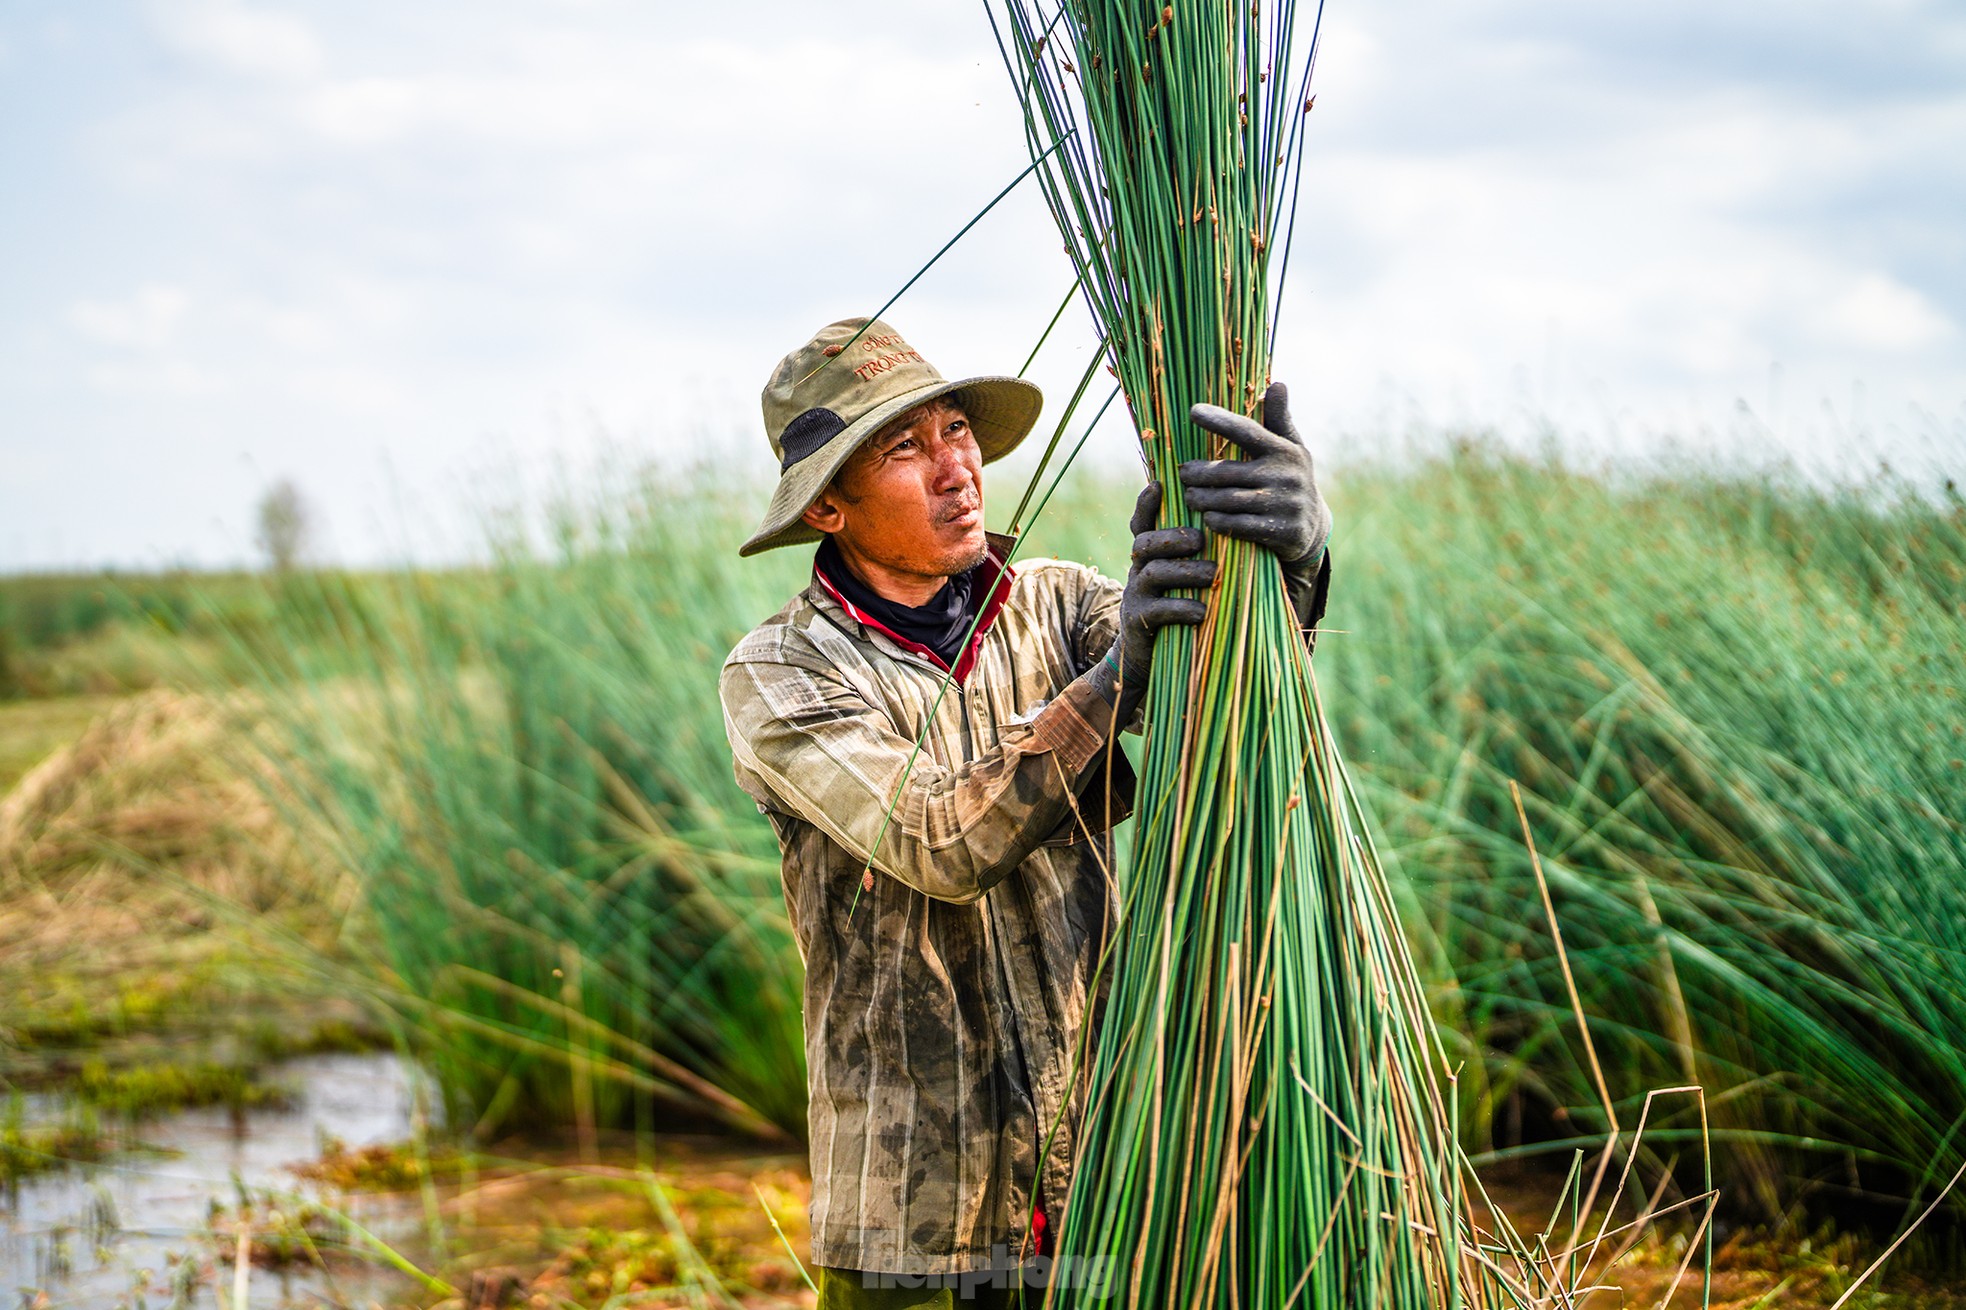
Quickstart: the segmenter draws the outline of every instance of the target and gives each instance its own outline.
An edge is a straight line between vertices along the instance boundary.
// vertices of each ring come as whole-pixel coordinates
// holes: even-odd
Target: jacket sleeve
[[[1088,671],[1109,652],[1118,634],[1119,614],[1124,591],[1123,583],[1087,568],[1084,588],[1079,599],[1073,646],[1078,672]],[[1144,730],[1145,706],[1143,700],[1122,730],[1137,735]]]
[[[1072,644],[1077,670],[1083,674],[1109,652],[1118,631],[1119,613],[1124,584],[1088,568],[1084,570],[1083,586],[1079,596]]]
[[[1284,573],[1286,589],[1300,629],[1304,635],[1308,651],[1314,655],[1316,640],[1316,629],[1326,610],[1331,574],[1330,553],[1328,547],[1321,551],[1315,561],[1308,561],[1299,566],[1285,565]]]
[[[1068,818],[1074,798],[1111,734],[1111,706],[1082,678],[1069,684],[1030,719],[1004,725],[996,747],[957,767],[945,766],[924,750],[910,762],[915,743],[831,669],[779,662],[735,661],[725,666],[720,683],[726,726],[741,780],[761,803],[796,815],[818,827],[848,851],[924,894],[950,902],[974,901],[1003,879]],[[898,787],[891,822],[883,823]]]

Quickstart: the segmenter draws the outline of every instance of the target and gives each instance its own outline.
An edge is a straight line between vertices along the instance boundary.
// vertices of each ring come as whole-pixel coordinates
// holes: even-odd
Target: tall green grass
[[[1888,484],[1832,491],[1670,469],[1650,476],[1592,474],[1470,446],[1399,469],[1354,468],[1332,481],[1334,588],[1314,671],[1392,871],[1446,1031],[1468,1034],[1460,1123],[1472,1149],[1507,1152],[1603,1130],[1506,784],[1520,781],[1609,1084],[1623,1098],[1692,1078],[1709,1089],[1730,1198],[1778,1212],[1813,1194],[1930,1192],[1966,1154],[1966,523],[1963,507]],[[583,1128],[712,1120],[754,1131],[802,1129],[798,963],[784,926],[770,832],[731,782],[714,681],[724,651],[803,582],[803,553],[739,562],[746,498],[681,490],[625,497],[608,512],[575,514],[552,549],[506,548],[482,571],[361,579],[361,603],[298,603],[262,679],[260,740],[283,764],[293,824],[351,879],[348,983],[394,1008],[467,1123]],[[1025,549],[1121,567],[1131,487],[1073,484]],[[1647,1140],[1663,1153],[1693,1124],[1669,1121]]]
[[[1611,1051],[1620,1094],[1683,1080],[1707,1085],[1736,1197],[1775,1213],[1811,1190],[1892,1192],[1945,1180],[1966,1154],[1966,881],[1966,694],[1966,517],[1957,501],[1923,499],[1894,483],[1835,492],[1681,472],[1651,479],[1593,477],[1466,448],[1414,475],[1385,473],[1348,480],[1330,638],[1318,655],[1341,736],[1360,768],[1444,977],[1443,997],[1484,1044],[1488,1079],[1465,1123],[1502,1146],[1511,1134],[1492,1111],[1522,1098],[1552,1113],[1556,1136],[1601,1131],[1505,783],[1521,781],[1601,1052]]]
[[[259,694],[245,702],[296,830],[346,873],[359,899],[343,941],[354,963],[345,980],[393,1013],[445,1087],[453,1120],[487,1132],[526,1125],[571,1128],[587,1139],[608,1126],[676,1127],[710,1122],[761,1134],[802,1132],[804,1099],[798,960],[784,921],[771,832],[735,787],[714,694],[715,669],[736,638],[789,595],[790,579],[724,562],[743,525],[708,499],[616,507],[620,521],[563,522],[557,551],[544,555],[507,541],[484,570],[363,579],[357,604],[316,598],[296,608],[280,657],[260,664]]]

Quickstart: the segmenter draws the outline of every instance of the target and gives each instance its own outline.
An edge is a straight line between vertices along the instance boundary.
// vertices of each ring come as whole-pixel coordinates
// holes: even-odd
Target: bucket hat
[[[742,556],[819,539],[823,534],[802,523],[802,514],[858,447],[895,418],[923,403],[958,392],[985,464],[1007,455],[1030,433],[1042,408],[1042,394],[1035,385],[1011,376],[980,376],[949,382],[885,322],[857,316],[830,324],[779,363],[762,394],[763,418],[772,449],[780,464],[780,479],[760,527],[739,549]]]

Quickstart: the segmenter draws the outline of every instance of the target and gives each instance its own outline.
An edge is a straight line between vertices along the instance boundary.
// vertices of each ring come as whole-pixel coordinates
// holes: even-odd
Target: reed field
[[[113,572],[94,574],[36,574],[0,578],[0,700],[110,694],[157,686],[182,670],[187,651],[204,648],[219,626],[238,630],[249,625],[249,611],[262,607],[262,589],[256,576],[190,573],[128,574]]]
[[[1889,480],[1836,489],[1696,469],[1583,470],[1473,442],[1385,468],[1351,462],[1331,476],[1333,586],[1312,672],[1372,827],[1457,1078],[1462,1145],[1487,1167],[1589,1147],[1607,1126],[1509,790],[1518,782],[1606,1085],[1627,1131],[1651,1088],[1703,1085],[1726,1215],[1803,1230],[1830,1214],[1889,1233],[1937,1196],[1966,1156],[1966,505]],[[225,581],[182,611],[190,663],[169,676],[201,708],[160,719],[159,735],[201,733],[197,767],[224,770],[229,827],[251,876],[192,878],[173,893],[231,925],[293,984],[350,1003],[432,1069],[463,1132],[549,1131],[588,1147],[612,1131],[712,1130],[786,1150],[804,1126],[798,959],[783,917],[771,831],[732,780],[714,682],[724,652],[804,582],[804,551],[738,560],[755,496],[723,486],[657,478],[558,514],[546,548],[501,539],[479,569]],[[171,868],[172,855],[100,821],[85,848],[46,836],[89,810],[59,757],[0,798],[0,872],[11,903],[103,869]],[[1020,553],[1086,559],[1119,574],[1134,487],[1074,475]],[[1650,1163],[1698,1192],[1699,1122],[1677,1102],[1659,1102],[1644,1140]],[[45,669],[116,641],[114,624],[14,641],[14,660]],[[1934,1250],[1957,1240],[1944,1214],[1923,1233]],[[129,749],[99,766],[98,790],[114,782]],[[993,510],[1016,498],[993,481]]]

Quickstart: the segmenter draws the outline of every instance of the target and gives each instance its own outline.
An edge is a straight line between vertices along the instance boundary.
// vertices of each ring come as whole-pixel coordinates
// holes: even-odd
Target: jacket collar
[[[952,674],[957,685],[964,685],[976,662],[983,641],[1008,596],[1015,571],[1008,561],[1016,539],[1002,534],[986,533],[987,553],[981,567],[981,611],[974,630],[952,671],[933,650],[897,633],[849,601],[815,563],[809,596],[823,608],[836,608],[861,627],[863,636],[875,632],[907,653],[926,661],[939,671]]]

